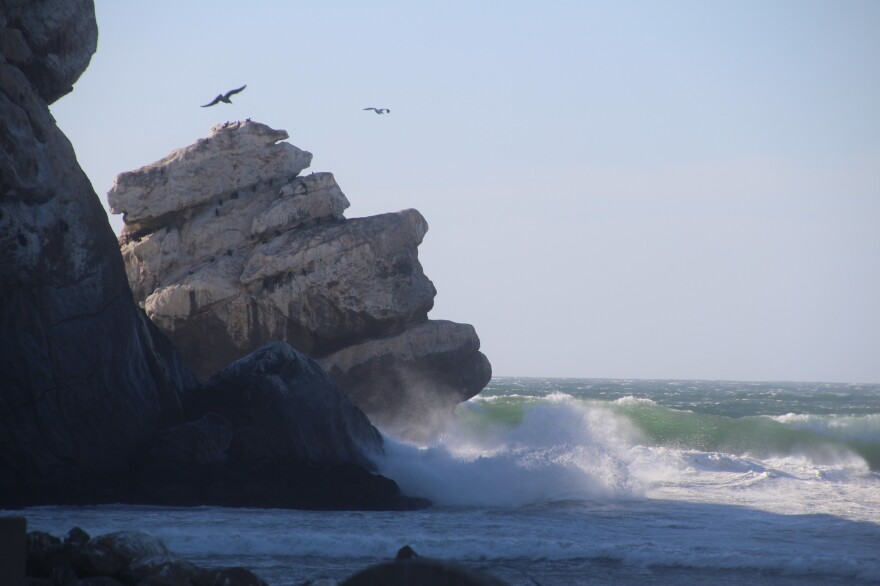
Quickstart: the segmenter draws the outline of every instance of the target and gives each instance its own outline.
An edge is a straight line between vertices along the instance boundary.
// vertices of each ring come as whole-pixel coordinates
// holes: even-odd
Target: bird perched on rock
[[[241,87],[229,91],[224,94],[219,95],[211,102],[200,107],[209,107],[221,102],[232,104],[230,98],[231,96],[240,92],[247,87],[245,85]]]
[[[367,107],[362,110],[372,110],[377,114],[381,114],[390,113],[390,109],[384,108]]]

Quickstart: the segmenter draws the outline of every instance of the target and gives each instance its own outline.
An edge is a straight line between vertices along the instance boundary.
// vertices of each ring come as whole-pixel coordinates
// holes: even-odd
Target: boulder
[[[283,342],[272,342],[255,352],[235,362],[219,373],[206,385],[188,395],[185,406],[189,416],[198,416],[204,413],[217,413],[232,423],[231,449],[239,458],[289,460],[303,462],[358,465],[372,468],[370,457],[382,453],[382,437],[365,416],[312,359]],[[261,439],[258,445],[245,449],[236,444],[255,441],[240,438],[241,430],[256,430]]]
[[[489,574],[449,561],[421,557],[411,546],[405,545],[399,549],[393,561],[377,564],[361,570],[342,582],[341,586],[405,586],[416,584],[423,586],[506,586],[506,583]]]
[[[183,402],[188,422],[159,432],[150,448],[150,457],[139,477],[137,501],[147,503],[241,506],[264,506],[327,509],[351,508],[366,509],[402,509],[424,506],[426,501],[404,497],[395,482],[373,473],[372,457],[383,452],[383,439],[361,410],[339,389],[315,361],[283,342],[273,342],[228,366],[205,385],[187,394]]]
[[[139,531],[120,531],[99,536],[86,542],[80,540],[63,542],[46,533],[33,532],[28,534],[27,584],[94,586],[136,585],[141,586],[267,586],[248,569],[235,567],[206,569],[176,558],[159,539]],[[76,536],[80,536],[85,533],[75,528]]]
[[[146,440],[159,428],[181,420],[180,393],[198,383],[160,331],[146,317],[133,301],[116,239],[91,184],[78,165],[73,148],[55,124],[47,105],[68,91],[88,63],[96,45],[97,32],[92,1],[47,0],[39,2],[0,0],[0,195],[0,433],[0,506],[54,502],[92,502],[113,499],[117,493],[114,481],[133,461]]]
[[[163,563],[171,559],[171,554],[162,541],[157,538],[143,532],[134,530],[129,530],[104,534],[90,540],[85,547],[102,552],[111,552],[123,560],[125,568],[137,568],[141,566]]]
[[[454,405],[477,394],[491,379],[490,363],[479,351],[479,339],[472,326],[427,320],[436,291],[418,261],[418,248],[429,226],[416,209],[347,220],[343,214],[349,203],[330,172],[300,176],[312,156],[286,143],[287,133],[250,120],[213,126],[209,136],[139,170],[120,174],[108,195],[111,211],[124,214],[125,227],[120,242],[131,288],[148,315],[177,346],[188,364],[204,381],[236,359],[271,341],[284,340],[333,371],[331,376],[372,419],[397,431],[428,430],[438,410],[448,413]]]
[[[204,570],[195,575],[191,580],[192,586],[267,586],[265,582],[261,580],[249,570],[239,567],[229,568]]]
[[[422,558],[402,559],[375,565],[358,572],[342,582],[340,586],[409,586],[417,584],[421,586],[508,586],[508,583],[486,573],[452,562]]]

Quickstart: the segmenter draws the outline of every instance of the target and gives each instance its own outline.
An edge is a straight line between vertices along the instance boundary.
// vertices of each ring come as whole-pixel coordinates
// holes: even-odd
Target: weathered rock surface
[[[110,207],[115,213],[122,213],[127,224],[145,227],[161,226],[166,216],[179,210],[211,202],[218,202],[241,189],[256,186],[263,177],[284,178],[291,180],[310,164],[312,155],[288,143],[277,142],[289,137],[286,132],[271,129],[264,124],[246,124],[214,127],[210,138],[198,140],[194,145],[176,150],[163,159],[135,172],[119,174],[113,189],[107,194]],[[231,153],[235,160],[230,160]]]
[[[44,1],[22,0],[1,0],[0,5],[0,52],[8,63],[21,71],[46,103],[51,103],[71,91],[74,83],[86,68],[97,47],[97,25],[94,16],[93,0],[64,0]]]
[[[283,340],[316,358],[354,401],[382,426],[424,435],[427,425],[458,403],[478,393],[492,377],[489,362],[479,351],[479,339],[471,325],[427,321],[436,291],[419,264],[417,249],[429,226],[415,209],[350,220],[342,214],[349,204],[331,173],[298,176],[312,156],[281,141],[288,133],[249,121],[214,126],[208,137],[140,170],[120,174],[108,196],[112,211],[125,214],[126,227],[120,240],[130,286],[152,320],[173,340],[190,366],[204,380],[237,358],[272,340]]]
[[[0,2],[0,170],[0,503],[78,501],[106,493],[105,481],[128,463],[157,428],[177,421],[183,416],[177,393],[197,382],[165,338],[137,307],[132,298],[116,240],[90,183],[79,167],[71,145],[55,124],[46,104],[67,92],[89,61],[97,43],[94,10],[90,1],[19,2],[4,0]]]

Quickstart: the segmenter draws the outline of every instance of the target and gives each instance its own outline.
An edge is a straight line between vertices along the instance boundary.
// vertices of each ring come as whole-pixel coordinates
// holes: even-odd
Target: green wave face
[[[733,417],[682,410],[661,406],[647,399],[622,398],[614,401],[576,400],[578,404],[589,409],[603,409],[627,420],[641,432],[641,442],[646,445],[705,452],[719,452],[759,458],[794,456],[806,456],[818,464],[835,462],[854,453],[864,459],[872,470],[880,471],[880,415],[855,415],[844,417],[829,415],[814,415],[797,418],[758,416]],[[460,428],[476,436],[491,437],[519,427],[528,409],[547,401],[548,397],[509,394],[479,398],[461,405],[456,413]]]
[[[772,457],[808,455],[818,463],[835,461],[848,452],[852,452],[866,460],[872,470],[880,469],[880,444],[876,441],[863,441],[837,438],[832,435],[809,429],[798,428],[770,417],[758,416],[735,418],[682,411],[647,404],[625,405],[614,405],[613,411],[626,417],[644,433],[652,445],[709,452],[720,452],[764,458]]]

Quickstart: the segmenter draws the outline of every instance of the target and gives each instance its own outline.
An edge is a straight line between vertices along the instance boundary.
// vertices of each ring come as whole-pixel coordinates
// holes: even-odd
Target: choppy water
[[[160,536],[175,553],[202,565],[245,565],[275,586],[298,584],[320,577],[342,578],[365,566],[391,557],[405,543],[424,555],[452,559],[489,570],[513,584],[570,585],[575,584],[856,584],[880,581],[880,385],[537,379],[495,379],[480,396],[460,406],[444,437],[425,447],[387,439],[387,455],[377,464],[409,493],[432,498],[437,505],[427,510],[401,513],[351,512],[313,512],[215,508],[181,509],[124,506],[32,508],[26,511],[30,528],[62,534],[76,524],[93,534],[135,528]]]

